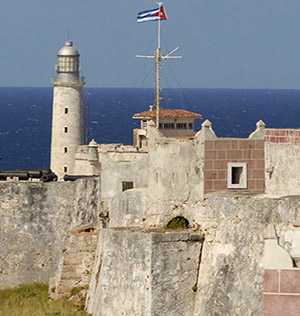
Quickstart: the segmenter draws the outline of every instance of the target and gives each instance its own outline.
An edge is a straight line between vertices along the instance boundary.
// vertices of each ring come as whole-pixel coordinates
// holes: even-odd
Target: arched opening
[[[171,229],[187,229],[189,226],[189,222],[185,217],[181,216],[178,216],[169,221],[169,222],[166,227],[166,228]]]

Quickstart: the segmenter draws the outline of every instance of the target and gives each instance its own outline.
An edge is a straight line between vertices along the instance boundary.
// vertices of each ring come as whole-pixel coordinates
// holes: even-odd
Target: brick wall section
[[[299,315],[300,307],[300,269],[294,269],[290,270],[265,270],[264,281],[264,316],[284,316]]]
[[[60,297],[67,296],[78,302],[83,303],[85,299],[86,293],[89,286],[93,264],[95,259],[95,254],[97,246],[99,232],[99,228],[90,225],[86,232],[85,229],[74,229],[70,232],[68,240],[62,254],[61,266],[57,269],[57,275],[49,280],[49,295],[52,299],[56,299]]]
[[[204,192],[207,193],[226,190],[233,191],[244,191],[254,193],[264,193],[265,183],[264,179],[265,175],[264,154],[264,140],[239,139],[229,138],[219,138],[215,140],[209,140],[205,142],[204,167]],[[230,162],[247,163],[247,189],[228,189],[227,185],[228,163]]]
[[[300,144],[300,129],[266,129],[265,132],[265,141],[271,143],[285,143],[296,144]]]

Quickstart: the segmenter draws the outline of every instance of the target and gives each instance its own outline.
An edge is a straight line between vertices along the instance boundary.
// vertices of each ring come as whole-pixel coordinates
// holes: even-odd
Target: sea
[[[195,130],[199,130],[204,120],[209,119],[217,136],[222,137],[247,137],[255,130],[257,121],[263,120],[268,128],[300,128],[300,90],[236,89],[165,89],[162,93],[161,108],[184,109],[201,114],[203,118],[195,121]],[[51,120],[52,112],[52,95],[53,91],[51,87],[0,87],[0,157],[0,169],[33,168],[49,168],[50,164]],[[89,112],[89,140],[94,139],[98,143],[115,143],[132,144],[133,136],[133,129],[140,126],[139,120],[131,118],[135,113],[146,111],[153,102],[153,89],[143,88],[84,88],[84,105],[88,96]]]

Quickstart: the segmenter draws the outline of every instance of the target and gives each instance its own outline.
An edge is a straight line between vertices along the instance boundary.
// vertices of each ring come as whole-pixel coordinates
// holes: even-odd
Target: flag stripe
[[[167,17],[164,10],[164,9],[163,5],[162,7],[150,10],[144,11],[139,12],[137,15],[137,22],[141,23],[142,22],[150,21],[163,20],[167,20]]]
[[[159,8],[150,10],[144,11],[142,11],[137,14],[139,18],[140,15],[141,17],[146,15],[153,14],[157,13],[159,10]]]
[[[143,18],[139,18],[138,17],[137,22],[141,23],[142,22],[150,21],[154,21],[158,20],[158,17],[152,16],[148,16]]]

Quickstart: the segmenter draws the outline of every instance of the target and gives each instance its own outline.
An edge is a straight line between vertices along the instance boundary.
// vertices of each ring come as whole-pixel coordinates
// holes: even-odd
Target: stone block
[[[299,314],[300,306],[300,296],[278,295],[273,295],[265,294],[264,297],[264,316],[288,316],[297,315]]]
[[[217,178],[218,180],[222,180],[227,179],[227,171],[225,170],[218,170],[217,174],[218,174]]]
[[[213,182],[213,188],[216,190],[223,190],[227,189],[227,181],[225,180],[217,180]]]
[[[233,160],[242,159],[243,157],[243,152],[239,150],[228,150],[227,153],[227,159],[229,160]]]
[[[253,170],[251,169],[249,170],[248,168],[247,173],[247,178],[248,180],[252,180],[253,178]]]
[[[206,193],[208,190],[212,190],[213,188],[213,181],[210,181],[206,180],[205,183],[204,189]]]
[[[248,171],[250,169],[254,169],[255,167],[255,161],[257,161],[253,159],[249,160],[245,159],[243,162],[247,163]]]
[[[70,289],[73,287],[77,286],[80,280],[80,278],[76,278],[72,279],[61,279],[61,281],[59,287],[58,293],[61,294],[62,292],[66,293],[68,290],[68,293],[70,293]]]
[[[239,140],[232,140],[230,141],[231,145],[229,149],[235,150],[239,149]]]
[[[272,292],[276,293],[279,292],[279,272],[276,270],[265,270],[264,277],[264,292]]]
[[[256,140],[256,147],[255,145],[256,149],[264,149],[264,144],[265,146],[264,141],[265,140]]]
[[[225,150],[218,150],[217,153],[217,157],[215,158],[220,159],[226,159],[227,157],[227,151]]]
[[[212,170],[208,171],[208,170],[206,171],[205,169],[204,174],[204,178],[206,179],[210,179],[208,180],[213,179],[218,179],[217,172],[217,171]]]
[[[82,258],[76,253],[67,253],[66,255],[65,253],[64,260],[64,265],[80,265],[82,262]]]
[[[66,273],[70,272],[72,273],[76,273],[77,269],[77,265],[64,265],[62,268],[62,273]]]
[[[121,315],[152,316],[156,315],[165,316],[175,315],[188,316],[192,315],[195,301],[195,295],[193,288],[197,282],[197,272],[203,239],[202,235],[185,231],[164,232],[124,230],[106,229],[102,231],[102,262],[98,284],[96,291],[93,308],[87,307],[96,316],[110,316]]]
[[[280,292],[283,293],[290,293],[299,294],[300,296],[300,269],[294,269],[292,270],[281,270],[280,273]]]
[[[133,190],[128,190],[116,196],[111,200],[110,211],[110,227],[134,227],[142,225],[142,220],[146,206],[148,197],[146,190],[140,189],[131,189]]]
[[[231,140],[229,139],[218,139],[220,140],[216,140],[215,143],[215,149],[227,149],[231,148]]]
[[[205,159],[216,159],[217,157],[217,151],[215,150],[206,150],[205,153]]]
[[[275,130],[273,130],[272,133],[273,136],[278,136],[285,135],[285,131]]]
[[[262,158],[261,160],[256,160],[256,169],[264,169],[265,167],[265,162]]]
[[[243,150],[242,153],[242,158],[245,159],[249,159],[249,160],[253,158],[252,155],[253,157],[252,152],[252,150]]]
[[[264,170],[253,170],[253,179],[264,179],[265,173],[264,175]]]
[[[239,143],[239,148],[242,149],[251,149],[251,150],[256,148],[256,141],[254,140],[249,140],[245,139],[247,140],[240,140]]]
[[[253,158],[256,159],[264,159],[264,151],[262,150],[253,150]]]
[[[215,160],[217,161],[213,161],[213,168],[216,169],[226,169],[227,171],[227,161],[223,160],[225,161],[221,160]]]
[[[205,149],[209,150],[210,149],[214,149],[214,141],[205,141]]]
[[[73,272],[62,272],[61,279],[62,280],[73,280],[80,281],[81,279],[81,275],[79,273]]]
[[[255,180],[255,186],[256,190],[263,192],[265,187],[265,181],[263,180]]]
[[[253,180],[250,178],[248,178],[247,185],[248,189],[251,190],[251,191],[256,189],[255,182],[256,184],[255,180]]]
[[[212,169],[213,165],[212,161],[208,161],[206,160],[204,164],[204,170],[208,170]]]

